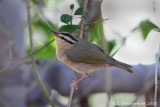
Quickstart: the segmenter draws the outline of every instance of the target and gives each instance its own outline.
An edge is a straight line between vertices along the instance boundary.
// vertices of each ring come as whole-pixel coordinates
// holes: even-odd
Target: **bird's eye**
[[[59,37],[63,40],[66,38],[63,37]]]
[[[71,44],[73,44],[75,43],[71,41],[66,39],[67,38],[61,37],[60,36],[61,39]]]

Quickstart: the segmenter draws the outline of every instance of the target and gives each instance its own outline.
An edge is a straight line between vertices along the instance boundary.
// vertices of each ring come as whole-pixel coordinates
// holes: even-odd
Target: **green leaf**
[[[71,10],[75,9],[74,8],[74,4],[71,4],[70,7]]]
[[[60,27],[59,30],[60,31],[65,31],[70,33],[74,33],[76,30],[80,28],[80,26],[78,25],[64,25]]]
[[[95,23],[94,25],[93,23],[91,27],[90,25],[90,29],[89,29],[91,34],[94,38],[94,41],[100,46],[102,46],[102,42],[101,38],[102,40],[101,35],[103,35],[102,29],[103,29],[101,24],[103,23]],[[100,20],[100,18],[98,15],[97,18],[94,20]]]
[[[33,20],[32,22],[33,30],[37,30],[37,29],[42,31],[40,32],[44,32],[44,35],[42,36],[46,36],[44,37],[48,39],[45,41],[46,43],[51,40],[53,39],[53,38],[52,34],[47,31],[51,29],[51,30],[57,30],[54,28],[54,24],[53,26],[52,22],[49,21],[45,22],[41,20],[37,19],[38,20]],[[37,53],[36,53],[35,57],[36,55],[36,59],[42,58],[45,59],[43,58],[49,59],[55,57],[55,46],[51,43],[53,45],[50,45],[46,47],[42,50]],[[41,48],[42,45],[39,45],[35,43],[35,46],[34,47],[36,51],[38,49]],[[52,26],[52,29],[49,27],[49,25]],[[29,51],[30,48],[31,47],[27,47]],[[28,50],[27,52],[29,52]]]
[[[39,52],[35,54],[36,59],[41,59],[41,58],[45,59],[49,59],[55,57],[56,52],[56,48],[50,45],[48,46]],[[36,47],[39,48],[41,47]]]
[[[48,36],[52,34],[48,32],[48,30],[57,30],[54,28],[54,25],[52,24],[52,22],[48,21],[47,22],[41,21],[41,20],[34,20],[34,21],[32,21],[33,30],[36,30],[37,28],[40,28],[45,33],[47,34],[43,36]],[[50,24],[48,25],[48,24]],[[49,26],[49,25],[51,25]],[[50,27],[51,26],[51,27]]]
[[[89,25],[84,25],[84,31],[87,31],[89,29]]]
[[[158,25],[156,25],[150,21],[148,20],[144,20],[146,21],[141,22],[139,26],[143,35],[143,38],[146,39],[147,37],[147,36],[152,29],[160,29],[156,26]]]
[[[110,54],[112,51],[115,45],[116,45],[115,40],[112,40],[107,42],[108,44],[108,53]]]
[[[53,26],[52,22],[48,21],[46,22],[39,20],[34,20],[33,22],[32,20],[32,25],[35,27],[40,27],[45,31],[51,29],[50,27],[51,25],[51,28],[52,26],[54,30],[54,24]],[[49,24],[50,25],[49,27],[48,25]],[[47,23],[48,23],[48,24],[47,24]]]
[[[94,37],[88,32],[84,34],[86,34],[89,38],[89,41],[92,42],[94,41]]]
[[[50,59],[54,57],[55,57],[56,53],[56,49],[55,46],[54,46],[50,44],[50,45],[46,47],[40,51],[35,54],[35,58],[38,59]],[[34,47],[35,50],[37,50],[41,48],[43,46],[38,46]],[[28,55],[30,51],[30,48],[28,48],[27,51]],[[47,42],[48,42],[48,41],[47,40]]]
[[[37,0],[33,0],[31,1],[35,4],[38,4]]]
[[[82,15],[83,11],[83,7],[80,7],[75,11],[74,15]]]
[[[68,24],[68,22],[71,22],[72,20],[72,16],[67,14],[62,14],[64,15],[61,15],[60,19],[62,20],[60,21]]]
[[[75,12],[74,15],[82,15],[83,13],[83,7],[79,7]],[[89,13],[87,9],[86,10],[85,14],[88,14]]]

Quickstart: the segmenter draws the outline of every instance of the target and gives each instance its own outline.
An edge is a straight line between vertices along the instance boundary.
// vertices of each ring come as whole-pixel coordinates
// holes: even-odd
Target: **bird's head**
[[[77,43],[78,39],[77,41],[77,38],[76,38],[70,34],[71,33],[60,31],[62,32],[57,32],[49,30],[49,32],[53,34],[55,36],[56,46],[57,48],[57,45],[62,48],[64,48],[68,46],[72,46]]]

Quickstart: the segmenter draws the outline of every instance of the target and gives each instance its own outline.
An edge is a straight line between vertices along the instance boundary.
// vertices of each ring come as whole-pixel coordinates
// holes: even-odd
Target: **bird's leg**
[[[85,75],[81,77],[81,78],[74,82],[70,84],[70,88],[75,87],[73,88],[78,89],[76,85],[78,84],[76,83],[78,83],[82,80],[86,78],[88,74],[83,74]]]

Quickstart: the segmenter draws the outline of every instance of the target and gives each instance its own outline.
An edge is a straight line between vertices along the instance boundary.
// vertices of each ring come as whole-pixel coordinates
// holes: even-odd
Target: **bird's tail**
[[[131,73],[133,73],[132,69],[131,71],[132,66],[124,63],[116,60],[112,58],[110,59],[109,57],[108,62],[108,63],[112,65],[114,67],[116,67]]]
[[[119,68],[128,72],[133,73],[132,69],[131,71],[132,66],[118,61],[117,62],[115,65],[112,66]]]

